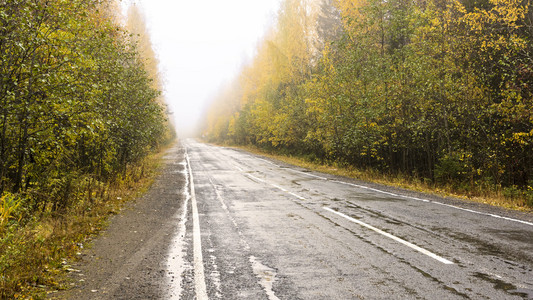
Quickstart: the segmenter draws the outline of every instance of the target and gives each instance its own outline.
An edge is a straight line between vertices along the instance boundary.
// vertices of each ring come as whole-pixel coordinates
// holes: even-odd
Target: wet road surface
[[[262,158],[242,151],[199,143],[193,140],[183,142],[186,153],[184,172],[187,178],[186,201],[179,212],[180,216],[167,263],[168,282],[164,297],[168,299],[446,299],[533,299],[533,225],[531,215],[511,212],[491,207],[437,198],[309,171]]]

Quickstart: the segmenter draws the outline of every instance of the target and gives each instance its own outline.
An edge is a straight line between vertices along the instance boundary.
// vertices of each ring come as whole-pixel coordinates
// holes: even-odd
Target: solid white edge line
[[[454,263],[431,252],[418,246],[386,232],[379,229],[363,222],[358,220],[336,211],[328,207],[322,207],[326,210],[338,215],[364,227],[365,227],[383,235],[398,242],[411,248],[436,260],[444,264],[450,265],[454,264]],[[267,183],[267,182],[252,175],[246,173],[246,176],[274,187],[293,196],[302,200],[306,200],[306,199],[279,186],[271,183]]]
[[[188,208],[188,204],[190,197],[190,192],[186,192],[188,193],[186,197],[184,202],[183,209],[180,216],[176,235],[176,239],[179,239],[176,245],[178,246],[174,245],[169,252],[170,254],[168,260],[175,257],[177,261],[182,263],[183,259],[183,240],[186,234],[186,227]],[[177,279],[175,284],[172,284],[170,289],[168,292],[168,299],[174,300],[178,300],[183,290],[182,283],[183,266],[174,272]],[[186,180],[187,178],[187,186],[190,186],[190,179],[187,173]],[[174,270],[169,262],[169,271]]]
[[[350,183],[337,180],[331,180],[331,182],[334,182],[368,190],[392,196],[404,198],[422,202],[435,204],[468,212],[481,215],[488,216],[500,219],[523,224],[533,226],[533,222],[530,222],[498,215],[489,213],[486,213],[453,205],[431,200],[408,196],[393,193],[365,186]],[[328,180],[328,178],[319,176],[312,174],[292,169],[291,170],[309,176],[323,180]],[[281,167],[265,159],[257,158],[258,159],[269,163],[275,166]],[[258,180],[263,182],[265,181],[254,176],[253,177]],[[239,170],[242,171],[242,169]]]
[[[427,203],[430,203],[460,210],[480,215],[488,216],[496,218],[514,222],[523,224],[533,226],[533,223],[517,219],[511,218],[489,213],[486,213],[470,209],[460,207],[453,205],[435,201],[414,197],[397,194],[384,191],[377,189],[355,184],[345,182],[336,180],[331,180],[334,182],[355,187],[373,191],[376,192],[389,195],[391,196],[404,198]]]
[[[333,182],[365,189],[388,195],[410,199],[427,203],[431,203],[456,209],[476,214],[488,216],[500,219],[523,224],[533,226],[533,222],[530,222],[512,218],[502,216],[494,214],[481,212],[452,205],[443,203],[441,202],[424,199],[392,193],[377,189],[355,184],[345,182],[337,180],[330,180]],[[328,178],[296,170],[290,169],[296,172],[323,180],[328,180]],[[256,157],[255,158],[266,162],[277,167],[282,167],[264,159]]]
[[[191,202],[193,218],[193,235],[194,269],[194,277],[195,285],[196,299],[201,300],[207,300],[208,298],[205,280],[203,261],[202,253],[200,225],[196,199],[195,195],[194,180],[191,166],[188,154],[186,153],[185,155],[189,171],[190,183],[190,188]]]
[[[333,213],[338,215],[350,221],[372,230],[385,236],[396,241],[413,249],[434,259],[440,262],[449,265],[455,264],[454,263],[431,252],[418,246],[413,244],[393,235],[379,229],[363,222],[327,207],[322,207],[326,210]]]

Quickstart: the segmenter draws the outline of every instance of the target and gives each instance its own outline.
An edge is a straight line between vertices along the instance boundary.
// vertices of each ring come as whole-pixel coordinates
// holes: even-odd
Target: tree
[[[276,26],[263,40],[252,63],[242,70],[240,93],[229,98],[242,96],[239,106],[234,106],[230,115],[221,122],[229,134],[219,136],[222,141],[239,133],[238,143],[250,142],[262,146],[388,173],[401,173],[441,184],[451,184],[462,189],[474,189],[485,184],[522,189],[526,194],[533,179],[533,120],[531,113],[533,106],[533,40],[533,10],[529,1],[513,0],[449,1],[389,0],[347,0],[310,2],[294,0],[287,0],[282,3]]]
[[[34,204],[44,209],[51,203],[54,210],[66,207],[74,182],[87,178],[104,181],[109,180],[117,171],[138,160],[161,141],[165,128],[161,105],[155,101],[159,94],[138,55],[134,42],[128,40],[128,34],[117,25],[116,20],[106,7],[113,2],[93,0],[60,1],[21,0],[0,3],[1,30],[0,45],[1,65],[0,116],[0,194],[9,190],[15,193],[23,192],[33,196]]]

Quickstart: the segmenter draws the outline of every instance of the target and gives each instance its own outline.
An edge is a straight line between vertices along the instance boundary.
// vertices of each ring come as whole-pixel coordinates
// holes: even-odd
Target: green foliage
[[[34,236],[25,226],[40,216],[52,216],[59,219],[70,211],[91,205],[94,199],[108,195],[109,187],[127,176],[129,168],[141,162],[145,156],[162,145],[169,134],[168,125],[155,78],[147,73],[146,58],[140,56],[137,44],[111,15],[113,0],[14,0],[0,2],[0,196],[0,282],[1,298],[10,297],[24,285],[8,271],[12,263],[21,268],[35,268],[36,273],[46,269],[44,257],[36,256],[24,262],[17,260],[32,249],[40,249],[45,236]],[[21,247],[11,247],[19,242]]]
[[[517,186],[513,186],[507,187],[503,189],[503,195],[508,198],[511,199],[524,199],[526,203],[527,206],[533,206],[533,187],[530,185],[527,190],[525,190]]]
[[[468,179],[468,175],[470,174],[470,168],[468,164],[468,156],[463,154],[456,153],[452,153],[444,156],[440,158],[435,167],[434,174],[436,181],[443,184],[450,183],[461,183]]]
[[[106,2],[85,0],[69,1],[55,1],[21,0],[16,3],[4,2],[0,7],[4,34],[0,38],[2,61],[0,72],[2,77],[0,92],[0,191],[24,192],[38,195],[37,204],[42,206],[53,200],[59,187],[68,196],[72,183],[88,176],[100,181],[110,180],[130,164],[140,160],[151,149],[158,147],[166,130],[162,106],[156,100],[160,93],[151,86],[152,79],[148,76],[141,58],[137,54],[135,44],[129,40],[129,35],[114,23],[112,19],[98,11],[105,8]],[[63,206],[52,202],[54,209]]]
[[[305,9],[300,6],[306,1],[287,0],[283,3],[276,26],[260,46],[255,60],[245,68],[234,90],[239,92],[222,96],[212,110],[206,129],[206,137],[223,142],[247,143],[297,154],[310,154],[324,161],[332,161],[365,169],[375,169],[387,174],[407,174],[439,184],[457,187],[462,190],[477,190],[476,185],[519,189],[521,198],[527,197],[528,182],[533,178],[533,36],[533,8],[530,1],[508,0],[469,1],[360,0],[347,0],[325,1],[318,7],[308,4]],[[223,113],[218,109],[232,102],[231,111]],[[311,45],[321,45],[320,51]]]

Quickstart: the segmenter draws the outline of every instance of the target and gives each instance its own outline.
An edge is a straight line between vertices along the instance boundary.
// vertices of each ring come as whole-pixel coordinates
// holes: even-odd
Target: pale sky
[[[198,122],[209,100],[213,97],[222,85],[234,78],[246,58],[250,59],[253,55],[257,44],[274,20],[279,7],[279,0],[131,0],[122,2],[124,6],[135,2],[144,13],[151,36],[152,43],[160,62],[160,69],[165,85],[165,98],[171,109],[178,129],[183,133]]]

